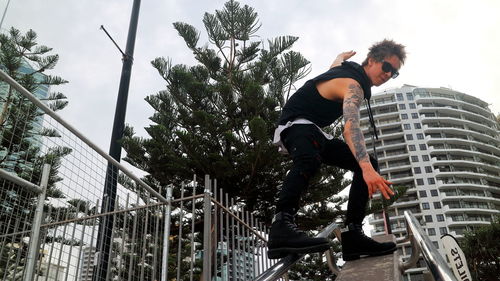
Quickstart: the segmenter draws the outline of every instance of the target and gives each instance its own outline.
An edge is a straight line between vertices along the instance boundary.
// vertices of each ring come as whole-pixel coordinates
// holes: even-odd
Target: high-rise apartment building
[[[463,237],[464,231],[490,223],[495,215],[500,215],[500,150],[499,127],[494,115],[488,108],[488,103],[472,96],[445,88],[423,88],[407,85],[400,88],[392,89],[376,94],[372,98],[372,109],[379,137],[375,142],[381,173],[385,177],[397,185],[405,185],[409,187],[406,195],[399,199],[389,210],[390,223],[393,232],[400,241],[406,236],[406,228],[403,214],[408,209],[422,222],[428,236],[444,257],[440,236],[448,232],[458,238]],[[373,152],[373,141],[366,108],[361,111],[361,124],[369,152]],[[369,222],[374,228],[372,235],[384,233],[384,220],[381,212],[370,217]],[[420,280],[424,264],[419,263],[422,268],[409,270],[403,280]],[[400,255],[407,259],[411,254],[410,243],[399,243]]]

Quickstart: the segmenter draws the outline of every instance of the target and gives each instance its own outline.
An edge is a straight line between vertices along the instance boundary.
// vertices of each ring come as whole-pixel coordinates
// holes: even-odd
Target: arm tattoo
[[[366,148],[364,138],[360,126],[360,107],[364,96],[363,91],[359,85],[360,84],[350,84],[349,87],[348,93],[346,93],[343,103],[343,114],[345,125],[345,130],[349,133],[346,140],[349,145],[354,156],[358,162],[370,162],[368,154]]]

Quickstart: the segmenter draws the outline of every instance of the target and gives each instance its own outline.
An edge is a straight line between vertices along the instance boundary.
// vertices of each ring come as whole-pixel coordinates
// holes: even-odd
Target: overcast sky
[[[448,87],[477,97],[488,102],[492,111],[496,114],[500,111],[500,29],[500,0],[474,1],[450,0],[443,1],[365,0],[325,0],[321,1],[289,0],[256,0],[239,2],[254,7],[262,25],[258,35],[263,40],[282,35],[294,35],[300,38],[293,49],[300,52],[311,62],[312,70],[309,78],[324,72],[339,52],[353,49],[359,53],[351,60],[362,62],[370,45],[384,38],[390,38],[407,46],[408,56],[398,78],[371,90],[375,93],[384,89],[408,84],[424,87]],[[16,27],[25,33],[30,28],[38,33],[38,43],[54,48],[54,53],[60,54],[60,61],[53,73],[69,80],[68,84],[52,90],[63,92],[69,99],[69,106],[59,114],[106,151],[108,150],[121,70],[121,55],[99,27],[103,24],[124,50],[133,0],[11,0],[2,28]],[[143,128],[149,124],[148,118],[153,112],[143,98],[165,88],[165,84],[149,62],[159,56],[170,57],[173,63],[195,64],[192,54],[173,28],[172,23],[178,21],[190,23],[202,31],[201,45],[206,42],[202,21],[203,13],[221,9],[225,1],[215,0],[143,0],[141,6],[130,89],[126,122],[132,125],[140,135],[147,136]],[[4,10],[8,0],[0,0],[0,12]]]

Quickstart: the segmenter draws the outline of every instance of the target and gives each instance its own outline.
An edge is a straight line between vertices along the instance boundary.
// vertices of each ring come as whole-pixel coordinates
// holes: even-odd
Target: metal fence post
[[[42,190],[38,197],[37,206],[35,211],[34,220],[32,227],[29,250],[28,253],[26,269],[24,279],[25,281],[29,281],[33,280],[36,264],[37,257],[38,257],[41,222],[43,215],[43,210],[46,194],[50,171],[50,164],[44,164],[42,176],[40,186]]]
[[[165,230],[163,239],[163,243],[162,266],[162,270],[161,281],[167,281],[168,279],[168,263],[169,241],[170,231],[171,211],[172,191],[173,189],[170,185],[167,189],[167,202],[165,211],[164,230]]]
[[[205,175],[204,203],[204,225],[203,229],[204,233],[203,242],[203,281],[210,281],[211,279],[211,219],[211,204],[210,179],[209,175]]]

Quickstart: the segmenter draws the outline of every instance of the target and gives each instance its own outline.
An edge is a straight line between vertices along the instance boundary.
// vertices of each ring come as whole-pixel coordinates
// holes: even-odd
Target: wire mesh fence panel
[[[45,193],[42,224],[39,230],[39,239],[29,239],[33,230],[35,211],[39,192],[0,177],[0,280],[17,280],[26,274],[27,254],[31,244],[37,242],[33,280],[207,280],[252,280],[275,263],[266,258],[266,228],[244,209],[244,204],[235,201],[226,194],[210,178],[202,185],[195,178],[181,186],[172,187],[174,200],[165,198],[166,188],[156,183],[147,185],[93,144],[75,129],[47,108],[50,103],[33,99],[30,93],[13,82],[0,71],[0,77],[9,83],[0,82],[0,88],[8,88],[9,102],[0,102],[0,171],[5,171],[34,185],[40,185],[43,167],[46,163],[51,166]]]

